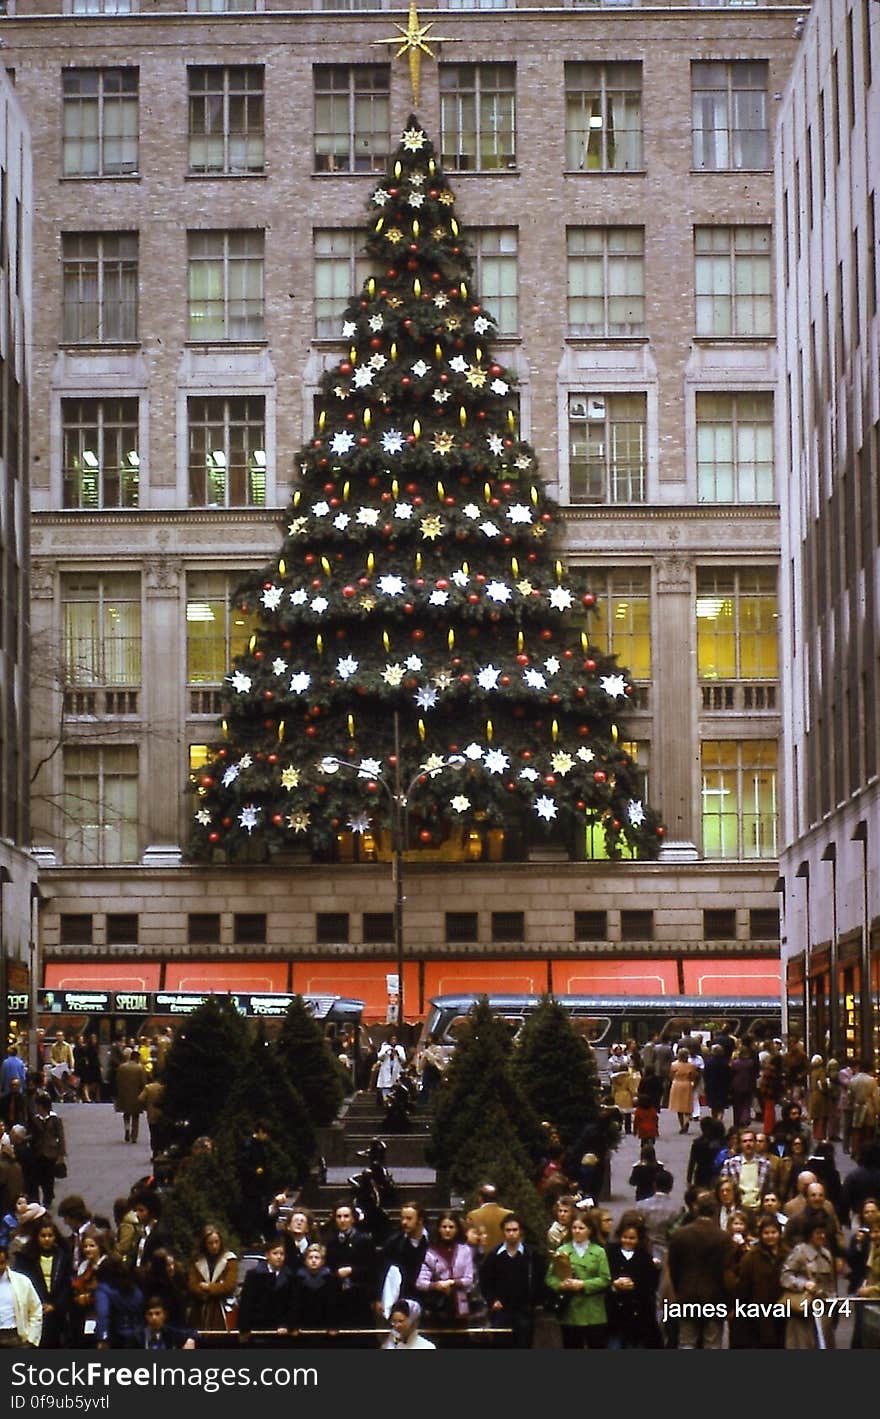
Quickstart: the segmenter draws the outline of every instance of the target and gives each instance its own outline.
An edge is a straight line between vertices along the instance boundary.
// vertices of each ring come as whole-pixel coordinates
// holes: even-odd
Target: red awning
[[[294,990],[302,994],[319,994],[330,993],[362,1000],[364,1004],[364,1021],[385,1021],[389,1000],[389,994],[386,977],[397,975],[396,961],[386,960],[323,962],[296,962],[293,967]],[[404,985],[404,1007],[407,1020],[413,1020],[418,1014],[418,968],[414,962],[405,966]]]
[[[154,991],[160,988],[160,964],[156,962],[144,962],[122,963],[114,961],[113,963],[65,963],[51,962],[46,964],[43,983],[46,989],[71,990],[103,988],[116,991],[139,990]]]
[[[676,960],[656,958],[652,960],[636,959],[602,959],[571,961],[556,961],[553,965],[553,986],[555,994],[584,994],[637,997],[642,996],[677,996],[679,992]]]
[[[698,996],[742,997],[781,997],[781,968],[778,962],[766,959],[733,958],[703,959],[683,961],[685,993]]]
[[[281,993],[287,992],[288,968],[287,962],[249,961],[237,962],[178,962],[168,961],[164,989],[171,991],[200,992]]]
[[[547,960],[511,961],[482,961],[471,958],[425,963],[425,1001],[439,995],[467,993],[518,994],[542,994],[547,988]]]

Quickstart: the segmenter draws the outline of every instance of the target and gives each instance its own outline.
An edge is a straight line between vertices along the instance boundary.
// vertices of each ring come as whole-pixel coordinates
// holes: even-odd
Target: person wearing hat
[[[404,1299],[394,1303],[389,1318],[391,1332],[380,1348],[385,1349],[435,1350],[436,1346],[429,1340],[419,1334],[418,1329],[422,1308],[417,1301]]]
[[[37,1348],[42,1338],[43,1312],[41,1302],[31,1281],[22,1273],[13,1271],[9,1266],[9,1249],[7,1244],[0,1242],[0,1348]]]

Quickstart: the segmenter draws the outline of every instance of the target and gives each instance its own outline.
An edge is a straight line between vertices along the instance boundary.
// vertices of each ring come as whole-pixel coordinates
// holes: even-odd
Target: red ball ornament
[[[582,601],[585,606],[590,607],[595,606],[595,595],[592,593],[587,593],[582,596]]]
[[[315,560],[315,553],[309,552],[304,555],[304,565],[310,566],[314,564]]]
[[[479,594],[471,592],[468,596],[468,603],[475,605],[479,603],[480,599]]]
[[[407,436],[406,441],[409,444],[415,444],[416,440],[414,433]]]
[[[401,379],[401,384],[403,387],[407,387],[411,384],[411,380],[409,376],[404,375]]]
[[[591,658],[587,658],[584,663],[584,667],[587,671],[592,672],[597,668],[597,662]]]
[[[516,658],[517,663],[523,666],[527,665],[529,662],[529,657],[524,653],[520,653]]]
[[[356,418],[356,415],[354,411],[349,411],[345,416],[346,422],[354,422]]]
[[[271,753],[267,755],[267,762],[274,765],[278,762],[278,757],[276,753]]]
[[[258,650],[254,652],[254,659],[258,661],[262,659],[264,654],[262,650]]]
[[[213,780],[211,776],[206,776],[201,778],[200,783],[202,787],[208,788],[213,785]]]
[[[423,843],[430,843],[432,840],[432,834],[430,830],[426,828],[419,830],[419,840]]]
[[[436,584],[437,588],[443,590],[447,589],[449,584],[448,580],[444,578],[438,578]]]
[[[576,803],[576,807],[583,812],[586,808],[586,804],[584,800],[579,800]]]
[[[563,654],[565,659],[573,659],[573,651],[570,649],[566,649]]]
[[[403,604],[403,610],[405,614],[412,614],[414,610],[414,605],[408,602]]]
[[[272,823],[276,826],[280,827],[283,822],[283,816],[280,814],[276,814],[272,816]]]
[[[546,524],[549,524],[552,520],[551,513],[546,512],[541,515],[541,521]]]
[[[379,479],[378,475],[372,474],[368,479],[368,486],[375,489],[379,484]]]
[[[585,687],[579,686],[576,690],[576,697],[580,698],[584,698],[586,695],[586,691]]]
[[[444,499],[445,505],[450,506],[454,506],[456,502],[455,497],[451,495],[447,495]]]
[[[414,506],[418,507],[422,506],[424,501],[421,496],[415,496],[413,499]]]
[[[340,373],[347,375],[352,372],[352,364],[348,361],[341,361],[339,367]]]
[[[358,586],[365,587],[369,586],[370,582],[369,578],[366,576],[362,576],[358,581]]]
[[[606,782],[607,776],[605,772],[601,770],[596,770],[593,775],[595,782],[601,784]]]
[[[342,596],[346,599],[352,599],[356,594],[356,588],[351,585],[345,585],[342,590]]]
[[[480,311],[480,307],[478,304],[471,307],[471,312],[475,315],[479,315]]]
[[[521,754],[522,758],[527,761],[531,760],[532,756],[532,752],[528,750],[524,750]]]
[[[221,821],[223,826],[227,828],[231,827],[233,821],[228,817],[224,817]]]
[[[208,838],[209,842],[215,843],[219,841],[220,835],[216,830],[208,833]]]
[[[388,279],[393,280],[397,278],[398,272],[394,269],[388,269],[386,273]]]
[[[506,687],[510,685],[511,681],[509,675],[502,675],[500,678],[501,685]]]
[[[418,244],[414,242],[409,245],[409,250],[414,253],[418,251]]]
[[[472,677],[467,673],[463,673],[460,678],[461,683],[465,685],[469,685],[472,681]]]
[[[544,784],[551,787],[555,785],[556,780],[554,775],[550,774],[545,776],[543,780]]]
[[[424,639],[425,634],[425,630],[421,628],[417,628],[412,631],[412,638],[418,640]]]
[[[313,725],[307,725],[305,729],[305,734],[309,737],[314,737],[317,733],[317,727]]]
[[[658,837],[663,837],[665,834],[665,827],[661,825],[657,827],[656,832]]]
[[[376,350],[380,349],[383,343],[382,338],[378,336],[374,336],[370,341],[370,347]]]
[[[541,640],[548,641],[553,638],[553,632],[549,628],[544,628],[540,633]]]

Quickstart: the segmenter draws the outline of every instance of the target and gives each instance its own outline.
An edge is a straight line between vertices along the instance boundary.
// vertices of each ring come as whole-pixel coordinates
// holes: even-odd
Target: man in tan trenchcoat
[[[115,1111],[123,1114],[125,1130],[125,1141],[137,1142],[140,1116],[143,1109],[140,1096],[148,1081],[148,1077],[139,1059],[133,1056],[133,1051],[129,1046],[123,1050],[123,1060],[116,1073]]]

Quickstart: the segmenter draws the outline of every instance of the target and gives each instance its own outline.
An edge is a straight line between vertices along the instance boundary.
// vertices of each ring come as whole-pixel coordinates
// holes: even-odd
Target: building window
[[[64,672],[66,685],[91,686],[131,686],[141,684],[141,582],[138,573],[82,573],[61,574],[61,587],[64,645]]]
[[[442,64],[439,71],[440,97],[441,145],[443,165],[450,171],[485,171],[514,168],[515,164],[515,66],[508,64]]]
[[[106,69],[71,69],[63,71],[62,81],[63,103],[63,176],[110,177],[137,173],[138,167],[138,71],[136,67]]]
[[[264,163],[264,70],[262,66],[190,66],[188,70],[189,96],[189,168],[192,173],[215,173],[242,174],[263,172]]]
[[[265,400],[263,396],[213,397],[190,397],[188,405],[190,507],[263,507],[266,503]]]
[[[478,920],[478,913],[474,911],[446,911],[445,916],[445,934],[447,942],[453,944],[477,943],[479,939]]]
[[[362,928],[363,943],[368,944],[385,944],[394,942],[394,917],[392,913],[386,912],[373,913],[365,912],[363,916]]]
[[[190,0],[190,9],[198,13],[223,13],[227,12],[248,11],[252,12],[262,8],[262,0]]]
[[[137,913],[108,913],[106,919],[106,944],[111,946],[130,945],[137,945],[139,936],[139,918]]]
[[[375,9],[375,0],[319,0],[318,9],[323,10],[350,11]]]
[[[187,938],[189,944],[204,945],[220,944],[221,934],[221,922],[220,913],[189,913],[188,918],[188,925]]]
[[[698,675],[701,680],[775,680],[778,676],[778,619],[777,576],[774,568],[730,569],[698,569],[696,606]]]
[[[518,283],[517,264],[518,236],[516,228],[484,228],[472,230],[475,287],[483,304],[495,319],[499,336],[516,336],[518,329]]]
[[[587,623],[590,642],[607,653],[616,655],[620,664],[627,667],[634,680],[651,680],[651,574],[648,568],[623,569],[587,568],[584,573],[590,591],[596,598],[595,611]]]
[[[644,251],[644,229],[640,227],[580,227],[567,229],[568,310],[568,334],[611,337],[643,334],[645,326]]]
[[[132,0],[71,0],[71,13],[75,15],[126,15],[132,13],[133,9]]]
[[[60,917],[60,944],[74,946],[93,944],[93,919],[91,914],[79,913],[62,913]]]
[[[692,98],[693,164],[697,170],[765,170],[770,164],[767,100],[768,64],[765,60],[696,62],[692,63]]]
[[[778,908],[756,908],[749,911],[749,935],[751,940],[759,940],[780,941],[780,914]]]
[[[632,760],[632,769],[635,775],[637,787],[636,791],[643,802],[650,801],[649,780],[651,761],[651,742],[647,740],[624,740],[619,742],[621,750]]]
[[[696,334],[705,337],[751,337],[766,336],[772,334],[771,279],[771,226],[712,226],[695,228],[695,268]]]
[[[706,941],[731,940],[736,940],[736,912],[735,908],[723,909],[703,909],[703,936]]]
[[[139,501],[138,398],[106,399],[62,399],[63,450],[63,507],[89,510],[137,506]]]
[[[568,416],[570,453],[569,474],[569,500],[573,503],[643,503],[646,495],[646,396],[642,394],[573,395],[569,396]]]
[[[251,341],[264,339],[264,234],[262,230],[243,231],[190,231],[188,242],[189,339],[196,341]]]
[[[493,943],[518,942],[525,942],[525,914],[521,911],[492,911],[491,916],[491,939]]]
[[[219,572],[190,573],[187,577],[186,619],[187,623],[187,682],[192,685],[204,684],[221,685],[234,658],[245,651],[249,639],[257,627],[259,620],[256,612],[246,612],[231,604],[233,590],[242,577]]]
[[[708,858],[774,858],[777,854],[777,743],[771,740],[723,741],[703,741],[701,746],[703,855]]]
[[[571,171],[639,171],[642,165],[642,66],[640,62],[611,62],[607,63],[566,63],[565,68],[566,131],[566,168]]]
[[[696,400],[698,501],[706,503],[755,503],[772,502],[774,494],[773,439],[773,394],[762,393],[697,393]]]
[[[233,940],[235,945],[258,945],[265,944],[267,940],[267,922],[265,913],[255,912],[251,913],[235,913],[233,919]]]
[[[315,165],[316,172],[384,172],[390,147],[389,131],[390,69],[384,65],[325,66],[317,65],[314,69],[315,116],[314,121]]]
[[[80,865],[136,861],[138,856],[138,750],[136,746],[67,745],[63,751],[64,798],[62,814],[64,841],[64,860],[67,865]]]
[[[364,232],[358,229],[344,228],[340,229],[316,229],[313,234],[313,251],[315,334],[317,338],[339,339],[343,313],[370,273],[371,264],[364,250]]]
[[[315,919],[316,923],[316,943],[323,944],[349,943],[349,914],[344,912],[318,912]]]
[[[64,234],[62,238],[63,286],[63,341],[67,343],[131,343],[137,341],[138,287],[138,233],[106,233]]]
[[[594,941],[604,941],[608,940],[607,911],[603,910],[583,910],[574,912],[574,940],[583,942]]]
[[[632,909],[634,910],[622,910],[620,916],[620,940],[625,941],[649,941],[654,939],[654,914],[652,910]]]

